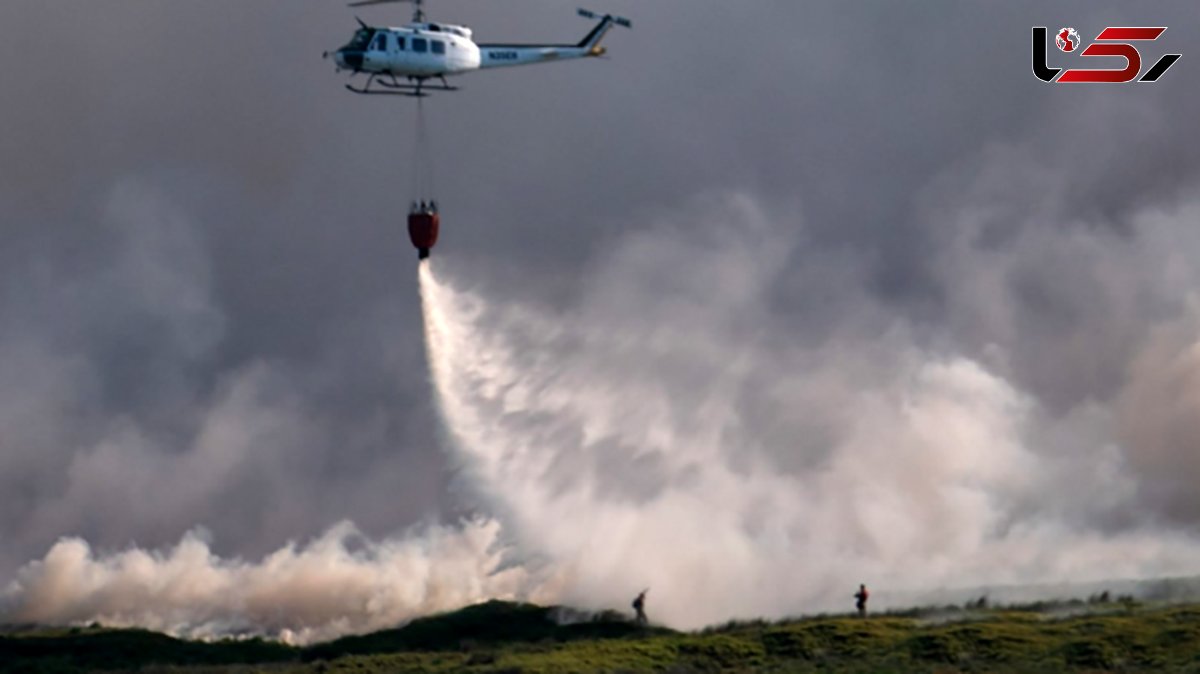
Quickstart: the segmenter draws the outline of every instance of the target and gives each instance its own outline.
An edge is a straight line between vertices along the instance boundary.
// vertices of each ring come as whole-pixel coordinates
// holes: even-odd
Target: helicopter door
[[[378,32],[370,44],[365,55],[365,59],[368,65],[374,66],[376,68],[382,68],[386,66],[390,60],[390,37],[388,33],[382,32]]]

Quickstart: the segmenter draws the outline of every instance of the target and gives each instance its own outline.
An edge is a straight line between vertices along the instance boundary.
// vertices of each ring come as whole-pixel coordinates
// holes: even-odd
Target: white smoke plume
[[[256,562],[219,558],[212,553],[203,532],[190,532],[174,547],[161,553],[134,549],[97,556],[83,539],[63,538],[40,560],[27,565],[7,590],[4,617],[9,621],[53,624],[98,622],[114,626],[138,626],[195,637],[247,634],[272,636],[291,643],[303,643],[394,626],[415,617],[492,598],[512,598],[525,594],[526,575],[520,568],[498,569],[499,552],[495,545],[498,524],[478,519],[452,528],[433,526],[398,540],[368,541],[348,523],[342,523],[303,546],[289,545]]]
[[[626,239],[588,272],[587,290],[564,310],[514,302],[467,288],[434,262],[419,271],[431,381],[456,466],[484,518],[372,543],[342,524],[308,545],[286,547],[257,561],[218,558],[202,535],[190,534],[171,550],[94,553],[82,539],[62,539],[43,559],[28,564],[4,593],[0,621],[140,625],[187,635],[260,634],[301,642],[392,626],[418,615],[492,598],[515,598],[599,608],[624,607],[635,592],[649,586],[651,619],[687,629],[732,618],[846,609],[859,581],[871,585],[879,608],[941,588],[1090,581],[1195,573],[1200,546],[1186,536],[1147,522],[1110,532],[1087,523],[1094,514],[1120,511],[1139,493],[1107,408],[1096,404],[1054,418],[986,358],[929,343],[875,305],[836,254],[804,263],[805,294],[866,308],[843,316],[819,338],[794,339],[776,320],[771,301],[792,249],[804,243],[798,226],[742,197],[705,200]],[[1182,338],[1165,334],[1161,349],[1148,348],[1125,407],[1162,395],[1159,373]],[[1149,432],[1125,422],[1124,434]]]

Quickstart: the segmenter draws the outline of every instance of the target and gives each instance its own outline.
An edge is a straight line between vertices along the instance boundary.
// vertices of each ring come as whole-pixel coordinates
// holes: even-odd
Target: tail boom
[[[594,28],[577,44],[478,44],[480,52],[480,68],[490,68],[514,66],[579,58],[602,56],[607,51],[599,43],[614,24],[631,28],[631,22],[626,18],[605,14]],[[595,18],[595,13],[580,9],[579,14],[588,18]]]

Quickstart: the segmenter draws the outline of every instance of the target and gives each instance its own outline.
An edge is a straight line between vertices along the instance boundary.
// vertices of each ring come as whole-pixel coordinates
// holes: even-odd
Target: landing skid
[[[344,85],[348,90],[357,94],[370,95],[400,95],[412,97],[425,97],[431,95],[426,91],[458,91],[460,87],[450,86],[442,77],[440,85],[432,85],[421,82],[414,84],[402,84],[394,79],[390,82],[383,79],[377,79],[373,76],[368,81],[365,87],[356,87],[350,84]],[[377,85],[384,88],[373,88],[373,85]]]

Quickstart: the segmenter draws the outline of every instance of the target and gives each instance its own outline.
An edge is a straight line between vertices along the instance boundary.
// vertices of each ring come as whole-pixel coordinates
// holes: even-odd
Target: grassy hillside
[[[563,621],[564,611],[525,604],[490,602],[448,614],[417,620],[402,628],[338,640],[303,650],[256,640],[209,643],[186,642],[146,631],[93,629],[51,632],[23,632],[0,637],[0,672],[53,672],[103,669],[153,672],[224,673],[257,671],[285,673],[456,672],[500,673],[615,672],[821,672],[825,673],[918,672],[949,674],[972,672],[1200,672],[1200,606],[1142,606],[1132,603],[1062,603],[998,609],[948,607],[860,619],[846,616],[816,617],[777,622],[734,623],[700,633],[681,633],[659,628],[642,629],[611,614],[577,622]]]
[[[77,629],[55,631],[32,631],[0,636],[0,672],[55,672],[132,669],[156,663],[217,665],[275,663],[296,661],[297,650],[282,644],[255,639],[206,643],[185,641],[145,630],[110,630],[101,628]]]

